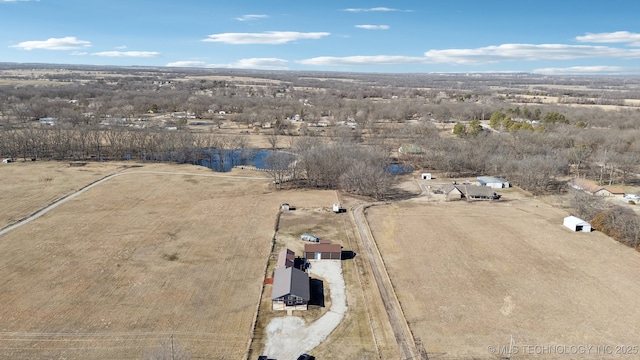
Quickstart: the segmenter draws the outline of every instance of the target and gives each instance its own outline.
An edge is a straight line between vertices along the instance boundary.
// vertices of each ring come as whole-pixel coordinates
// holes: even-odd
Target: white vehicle
[[[640,201],[640,197],[638,195],[632,194],[625,194],[623,199],[625,202],[629,201],[633,201],[637,203]]]

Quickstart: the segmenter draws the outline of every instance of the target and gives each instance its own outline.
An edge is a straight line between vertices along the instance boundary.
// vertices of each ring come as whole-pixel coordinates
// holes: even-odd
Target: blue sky
[[[546,74],[640,74],[640,1],[545,0],[522,2],[490,0],[341,1],[237,0],[223,1],[169,0],[0,0],[0,62],[159,66],[185,66],[225,68],[401,73],[414,72],[532,72]]]

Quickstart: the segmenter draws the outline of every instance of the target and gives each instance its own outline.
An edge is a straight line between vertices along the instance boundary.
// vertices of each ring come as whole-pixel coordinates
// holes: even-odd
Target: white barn
[[[482,186],[486,186],[492,188],[508,188],[510,187],[510,183],[506,180],[502,178],[495,177],[489,176],[480,176],[482,177],[478,177],[476,181],[478,185]]]
[[[573,231],[587,232],[591,232],[592,230],[591,225],[587,222],[577,217],[573,216],[569,216],[564,218],[563,225]]]

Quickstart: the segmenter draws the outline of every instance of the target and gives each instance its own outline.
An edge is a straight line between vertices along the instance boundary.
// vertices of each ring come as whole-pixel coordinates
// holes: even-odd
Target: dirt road
[[[80,195],[88,190],[113,178],[118,176],[132,174],[158,174],[181,175],[215,177],[238,178],[256,180],[264,180],[269,178],[234,176],[230,175],[206,174],[196,174],[184,172],[173,172],[151,171],[130,171],[128,172],[123,172],[112,174],[90,184],[79,190],[56,201],[28,217],[23,219],[16,223],[6,227],[0,230],[0,236],[2,236],[9,232],[34,220],[42,216],[62,204]]]
[[[366,252],[366,256],[371,266],[380,295],[385,305],[386,312],[399,348],[400,359],[417,359],[418,350],[416,352],[415,342],[406,320],[381,256],[375,243],[364,214],[364,209],[371,205],[363,204],[353,208],[351,212],[355,223],[358,229],[360,245]]]

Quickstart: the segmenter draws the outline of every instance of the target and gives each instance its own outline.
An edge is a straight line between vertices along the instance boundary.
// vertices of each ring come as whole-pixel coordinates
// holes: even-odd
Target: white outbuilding
[[[592,230],[591,225],[587,222],[577,217],[573,216],[569,216],[564,218],[563,225],[573,231],[580,232],[591,232]]]
[[[422,180],[431,180],[432,178],[432,177],[431,173],[422,173],[421,176]]]

